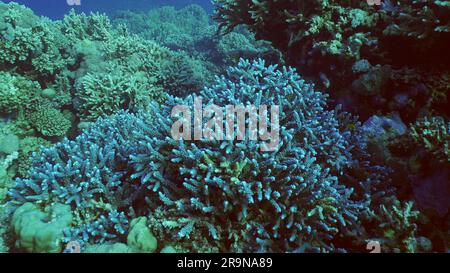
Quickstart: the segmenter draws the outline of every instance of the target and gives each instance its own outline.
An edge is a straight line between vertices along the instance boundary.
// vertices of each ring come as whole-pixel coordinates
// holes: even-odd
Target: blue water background
[[[38,15],[42,15],[54,19],[61,19],[73,8],[78,12],[83,12],[88,13],[94,11],[104,12],[108,14],[112,14],[117,10],[130,10],[134,11],[138,10],[145,11],[157,7],[168,5],[180,8],[190,4],[197,4],[205,8],[208,12],[212,12],[212,5],[210,0],[81,0],[81,6],[69,6],[66,0],[22,0],[8,1],[2,0],[2,2],[16,2],[24,5],[30,8]]]

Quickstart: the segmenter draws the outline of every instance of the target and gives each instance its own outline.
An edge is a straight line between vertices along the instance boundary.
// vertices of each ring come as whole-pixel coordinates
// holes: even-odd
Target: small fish
[[[66,246],[66,247],[63,252],[66,253],[81,253],[81,246],[79,242],[75,241],[69,241]]]
[[[319,75],[320,79],[322,83],[325,87],[326,88],[328,89],[330,86],[330,81],[326,75],[325,73],[321,72]]]
[[[66,0],[68,5],[72,6],[77,5],[75,6],[80,6],[81,4],[81,0]]]
[[[394,4],[391,0],[384,0],[381,6],[381,10],[382,10],[389,13],[394,13],[398,11],[399,9],[399,7]]]
[[[366,0],[367,3],[369,3],[367,4],[371,6],[376,5],[378,6],[381,5],[381,0]]]

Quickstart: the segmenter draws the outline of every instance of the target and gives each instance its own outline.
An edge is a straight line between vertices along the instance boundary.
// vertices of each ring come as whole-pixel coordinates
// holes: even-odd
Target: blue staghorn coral
[[[146,129],[140,134],[139,149],[131,158],[136,172],[131,176],[141,178],[158,195],[168,219],[180,218],[174,221],[163,221],[162,225],[176,230],[171,239],[190,238],[192,233],[210,234],[209,242],[222,251],[324,251],[333,249],[330,242],[341,229],[357,220],[360,204],[351,200],[352,189],[347,188],[339,183],[337,176],[351,161],[351,144],[347,142],[348,132],[341,132],[336,111],[326,111],[326,96],[314,90],[313,86],[304,82],[293,69],[284,67],[266,66],[262,60],[251,62],[242,59],[238,66],[229,68],[226,76],[219,77],[211,87],[203,90],[200,95],[216,105],[280,105],[281,141],[277,151],[268,153],[260,152],[261,143],[253,141],[201,141],[189,143],[172,139],[170,135],[170,126],[174,121],[169,117],[172,106],[182,103],[192,106],[193,97],[189,96],[184,100],[171,100],[160,108],[156,106],[149,112],[156,122],[149,126],[142,126]]]
[[[379,241],[383,252],[448,252],[450,244],[449,123],[448,93],[450,82],[448,41],[450,37],[450,0],[383,0],[380,6],[364,1],[304,0],[215,0],[214,23],[200,7],[193,5],[180,9],[162,7],[144,13],[120,12],[115,15],[78,13],[77,9],[54,20],[34,15],[34,11],[10,1],[6,4],[0,1],[0,185],[0,252],[62,252],[76,252],[76,240],[84,252],[365,252],[369,241]],[[229,106],[255,107],[274,104],[280,106],[280,135],[271,125],[256,132],[256,136],[270,135],[268,140],[214,140],[207,138],[226,135]],[[173,124],[184,119],[172,115],[175,106],[194,107],[200,96],[203,100],[203,126],[214,123],[214,132],[202,128],[204,139],[179,141],[172,136]],[[183,124],[183,131],[199,131],[194,109],[194,125]],[[271,121],[274,115],[258,112],[259,121]],[[275,143],[277,149],[264,152],[260,149]],[[255,136],[251,128],[244,137]],[[214,104],[213,117],[207,109]],[[317,90],[329,92],[330,98]]]
[[[201,95],[217,105],[234,104],[280,104],[281,140],[277,152],[260,152],[261,143],[253,141],[201,141],[194,143],[186,143],[170,138],[171,107],[177,104],[192,105],[192,95],[184,99],[170,97],[163,106],[153,103],[148,114],[121,113],[107,119],[101,119],[74,141],[65,140],[36,156],[28,179],[19,179],[11,194],[16,203],[32,202],[45,203],[56,201],[71,205],[78,220],[67,233],[68,238],[78,237],[80,241],[100,242],[113,239],[115,233],[120,237],[129,219],[127,214],[148,214],[155,216],[157,211],[163,209],[165,219],[160,219],[168,234],[166,240],[193,240],[201,234],[212,249],[227,251],[329,251],[335,249],[331,242],[334,236],[355,222],[361,209],[361,203],[351,200],[352,189],[340,184],[337,175],[351,163],[349,131],[342,131],[336,110],[326,110],[326,96],[314,90],[313,86],[304,82],[292,68],[266,66],[262,60],[251,62],[242,59],[238,66],[229,68],[226,76],[218,77],[214,85],[203,90]]]
[[[27,202],[33,202],[45,206],[55,202],[71,205],[76,220],[74,224],[80,227],[68,231],[68,234],[78,233],[81,241],[101,242],[108,238],[115,237],[112,232],[124,233],[125,229],[118,226],[125,226],[128,221],[125,217],[124,212],[128,212],[134,201],[138,199],[143,187],[139,181],[133,181],[129,180],[127,160],[134,151],[135,146],[131,141],[132,130],[136,128],[137,116],[122,112],[107,119],[99,119],[95,125],[91,127],[73,141],[66,139],[50,148],[43,149],[41,154],[35,154],[29,177],[25,179],[18,179],[16,185],[10,192],[14,203],[21,204]],[[106,223],[112,223],[111,230]]]

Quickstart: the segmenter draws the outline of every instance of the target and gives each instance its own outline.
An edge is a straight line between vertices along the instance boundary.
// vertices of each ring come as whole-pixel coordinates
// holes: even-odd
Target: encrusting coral
[[[31,203],[26,203],[16,209],[12,217],[12,225],[14,232],[17,237],[16,243],[16,247],[30,252],[45,253],[60,253],[62,249],[63,230],[68,226],[70,226],[72,219],[70,208],[68,205],[54,204],[43,211],[37,206]]]

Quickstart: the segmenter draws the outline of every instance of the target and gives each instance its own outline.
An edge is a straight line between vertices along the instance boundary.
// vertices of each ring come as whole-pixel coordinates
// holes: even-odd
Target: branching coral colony
[[[209,103],[221,104],[281,104],[281,141],[278,150],[271,154],[260,152],[258,143],[250,141],[204,141],[187,143],[170,138],[170,126],[173,122],[169,112],[175,104],[193,104],[193,96],[182,99],[169,96],[164,104],[152,103],[147,113],[132,114],[123,112],[97,122],[73,141],[65,140],[35,156],[27,179],[18,179],[10,192],[13,205],[22,207],[34,203],[44,210],[53,204],[62,204],[71,206],[72,223],[64,229],[65,241],[81,241],[88,250],[92,244],[126,243],[129,224],[135,217],[146,217],[151,230],[160,241],[160,249],[169,245],[180,251],[343,251],[364,246],[364,237],[354,238],[354,233],[369,236],[363,223],[382,221],[382,216],[370,217],[370,204],[379,204],[371,196],[371,191],[376,189],[384,168],[363,164],[364,155],[356,150],[353,158],[352,146],[364,147],[364,139],[358,125],[338,110],[326,110],[326,96],[314,90],[313,86],[304,82],[292,68],[266,66],[262,60],[252,62],[241,60],[238,66],[229,68],[226,76],[218,77],[213,85],[204,89],[200,95],[211,99]],[[348,169],[366,173],[360,177],[353,177],[356,188],[346,185],[347,178],[341,181],[342,173]],[[414,230],[410,230],[410,239],[415,242]],[[345,239],[347,235],[354,244],[349,244]],[[392,236],[385,241],[398,239]]]
[[[421,50],[440,50],[448,43],[448,5],[447,1],[384,1],[381,8],[367,6],[364,1],[216,1],[215,23],[210,21],[205,11],[195,5],[179,10],[167,7],[140,14],[121,12],[115,15],[112,24],[106,15],[69,13],[59,22],[35,16],[31,10],[14,3],[0,5],[0,110],[2,117],[0,127],[0,251],[37,252],[71,251],[70,246],[79,245],[83,252],[363,252],[369,240],[379,241],[384,252],[449,251],[449,125],[445,102],[450,85],[447,62],[438,65],[434,55]],[[196,97],[202,97],[205,105],[218,105],[225,110],[225,105],[280,105],[280,141],[275,151],[261,152],[261,142],[249,140],[211,140],[185,141],[172,139],[171,126],[177,118],[170,115],[174,105],[193,106]],[[415,57],[402,59],[393,41]],[[219,28],[230,33],[223,36],[217,34]],[[355,111],[364,123],[345,109]],[[330,91],[331,101],[320,89]],[[292,66],[283,66],[283,58]],[[344,110],[334,104],[344,103]],[[449,58],[444,51],[441,59]]]

